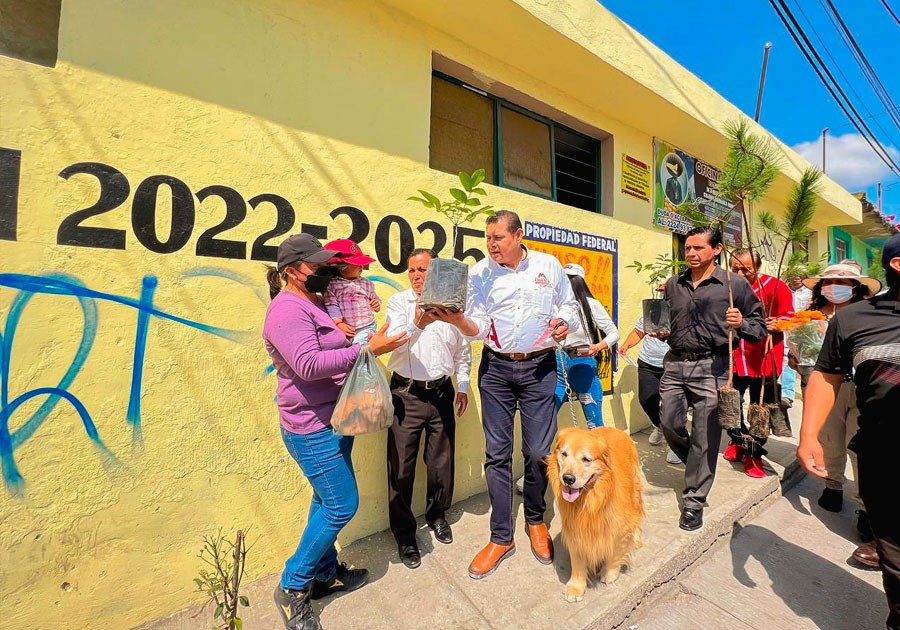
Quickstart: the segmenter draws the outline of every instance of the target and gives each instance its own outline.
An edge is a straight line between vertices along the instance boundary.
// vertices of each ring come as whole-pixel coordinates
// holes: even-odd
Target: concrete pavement
[[[821,481],[807,477],[752,522],[736,526],[728,545],[724,544],[678,578],[674,592],[655,603],[644,607],[621,626],[630,630],[692,630],[699,627],[735,630],[811,629],[832,630],[875,630],[884,627],[887,609],[879,571],[867,570],[848,558],[858,544],[855,532],[855,507],[847,500],[849,487],[845,491],[844,513],[834,514],[823,510],[815,503],[822,489]]]
[[[792,440],[770,439],[769,476],[760,480],[747,478],[739,465],[721,461],[702,530],[689,533],[677,529],[680,491],[683,486],[683,468],[665,464],[666,446],[649,446],[647,432],[634,435],[649,485],[645,493],[647,516],[644,527],[644,547],[636,553],[633,566],[612,585],[591,584],[582,603],[568,604],[562,595],[570,570],[569,559],[559,537],[559,520],[553,516],[550,526],[557,550],[553,566],[540,565],[531,555],[518,495],[515,499],[518,509],[516,541],[518,552],[489,577],[478,581],[468,578],[467,567],[475,553],[487,542],[489,502],[485,493],[456,504],[448,514],[456,541],[448,546],[437,543],[422,521],[417,539],[423,556],[421,568],[409,571],[400,563],[392,536],[384,531],[353,543],[341,552],[341,560],[371,570],[371,583],[357,592],[317,602],[324,628],[357,628],[395,630],[492,629],[551,625],[556,628],[613,628],[620,624],[661,586],[670,583],[721,540],[730,537],[735,523],[751,518],[780,497],[783,475],[796,479],[795,445]],[[277,580],[276,574],[247,585],[245,591],[253,604],[244,614],[246,630],[280,630],[282,626],[271,600]],[[204,630],[210,626],[211,611],[197,605],[174,615],[141,626],[142,630]]]

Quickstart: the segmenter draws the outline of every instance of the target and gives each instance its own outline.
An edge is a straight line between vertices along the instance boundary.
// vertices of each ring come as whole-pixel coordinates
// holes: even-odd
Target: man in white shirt
[[[392,353],[387,367],[392,372],[391,387],[395,418],[389,430],[387,447],[389,515],[391,529],[397,542],[401,561],[411,569],[419,567],[421,559],[416,540],[416,521],[411,505],[419,447],[423,430],[425,434],[424,462],[427,468],[427,492],[425,518],[440,543],[452,543],[452,531],[444,513],[451,505],[454,486],[455,439],[454,390],[451,375],[457,375],[458,391],[455,395],[456,413],[461,416],[467,407],[471,362],[470,343],[456,326],[438,319],[441,309],[422,312],[417,302],[423,288],[429,263],[436,255],[432,250],[416,249],[408,257],[408,271],[411,288],[391,296],[387,303],[390,334],[407,332],[410,342]]]
[[[794,274],[788,277],[787,283],[792,292],[793,307],[794,311],[805,310],[809,309],[812,299],[812,291],[804,285],[802,281],[807,276],[798,274]],[[791,407],[795,398],[796,388],[797,372],[788,365],[789,361],[789,353],[785,351],[784,356],[781,378],[782,392],[782,404],[786,407]]]
[[[479,579],[488,575],[515,550],[514,531],[512,457],[515,411],[520,410],[522,431],[522,449],[525,461],[524,510],[532,552],[542,564],[551,564],[553,556],[552,542],[545,522],[546,461],[557,429],[555,408],[556,356],[554,350],[578,324],[577,307],[570,283],[558,261],[550,255],[528,250],[522,243],[523,231],[521,221],[515,212],[499,211],[488,219],[486,229],[488,257],[470,269],[467,313],[453,315],[468,338],[484,338],[484,350],[479,370],[483,428],[486,441],[485,474],[492,507],[490,543],[476,555],[469,567],[470,578]]]

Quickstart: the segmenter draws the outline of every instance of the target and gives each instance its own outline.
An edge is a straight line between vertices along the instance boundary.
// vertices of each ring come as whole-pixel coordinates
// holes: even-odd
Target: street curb
[[[714,520],[706,521],[694,540],[678,549],[675,554],[649,577],[621,597],[618,603],[588,625],[584,626],[584,630],[618,630],[643,607],[650,605],[669,594],[670,590],[676,587],[678,578],[701,561],[706,556],[731,540],[735,525],[740,525],[752,520],[789,490],[804,479],[806,474],[795,458],[784,469],[780,477],[771,476],[754,492],[749,493],[742,502]]]

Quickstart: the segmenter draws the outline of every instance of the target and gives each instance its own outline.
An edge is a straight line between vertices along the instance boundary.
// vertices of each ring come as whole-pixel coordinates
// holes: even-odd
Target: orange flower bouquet
[[[796,356],[801,365],[813,365],[817,358],[822,347],[828,324],[826,316],[818,310],[798,310],[792,317],[776,322],[776,329],[782,332],[790,331],[787,337],[787,342],[792,354]]]
[[[813,321],[827,321],[826,315],[816,310],[797,310],[791,318],[778,320],[775,325],[778,332],[786,332],[798,327],[808,324]]]

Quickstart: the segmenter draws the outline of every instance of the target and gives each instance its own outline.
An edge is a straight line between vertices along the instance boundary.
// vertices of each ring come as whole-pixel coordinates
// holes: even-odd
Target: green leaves
[[[768,211],[759,211],[757,218],[759,225],[763,228],[774,233],[778,233],[779,226],[773,214]]]
[[[457,188],[450,188],[449,190],[450,194],[454,197],[455,200],[466,204],[469,200],[468,195],[464,191]]]
[[[249,597],[243,595],[239,597],[240,604],[245,607],[250,607]]]
[[[214,618],[222,617],[224,609],[224,603],[220,603],[216,608],[214,614]]]
[[[482,206],[482,200],[479,196],[484,197],[487,193],[485,189],[478,186],[485,180],[485,169],[478,169],[471,174],[461,171],[458,175],[462,189],[454,186],[448,190],[452,200],[443,202],[436,196],[424,190],[419,189],[420,196],[411,196],[406,199],[419,203],[426,207],[430,208],[447,217],[455,227],[462,223],[471,222],[479,216],[493,214],[492,206]]]
[[[785,237],[790,241],[802,241],[808,238],[810,224],[814,215],[818,199],[818,194],[820,187],[821,172],[813,168],[808,168],[803,173],[800,180],[793,188],[789,196],[785,214],[783,228]]]
[[[779,172],[780,159],[777,148],[766,138],[755,135],[750,131],[748,121],[743,118],[726,123],[724,130],[730,141],[729,147],[726,153],[726,158],[717,183],[719,195],[733,203],[742,200],[755,201],[763,198]]]
[[[646,263],[636,260],[626,268],[635,269],[637,273],[647,273],[647,283],[651,290],[651,294],[655,294],[657,287],[671,276],[679,273],[687,266],[684,261],[672,259],[663,254],[659,254],[653,262]]]

